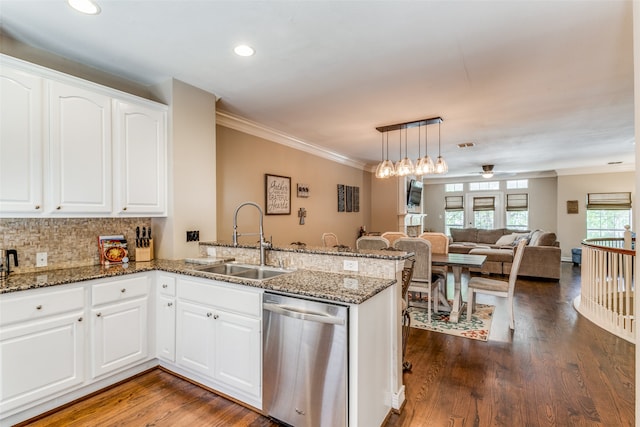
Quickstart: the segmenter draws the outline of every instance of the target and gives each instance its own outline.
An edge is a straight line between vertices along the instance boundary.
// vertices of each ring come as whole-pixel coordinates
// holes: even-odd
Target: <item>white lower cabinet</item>
[[[148,323],[148,299],[150,284],[150,276],[144,276],[129,277],[96,284],[92,286],[92,308],[91,312],[92,346],[93,355],[92,362],[92,376],[95,378],[144,360],[149,356],[148,347],[149,336]]]
[[[179,278],[177,286],[176,340],[176,365],[212,380],[213,384],[207,384],[227,394],[242,400],[257,406],[261,406],[262,353],[261,330],[261,291],[245,289],[225,283]]]
[[[80,385],[85,380],[84,373],[85,347],[84,288],[34,290],[4,295],[0,296],[0,414],[5,414],[13,410]]]
[[[134,274],[47,288],[0,294],[0,426],[15,424],[118,381],[152,366],[156,356],[166,368],[224,394],[260,409],[262,404],[262,341],[261,337],[262,289],[167,273],[142,272]]]

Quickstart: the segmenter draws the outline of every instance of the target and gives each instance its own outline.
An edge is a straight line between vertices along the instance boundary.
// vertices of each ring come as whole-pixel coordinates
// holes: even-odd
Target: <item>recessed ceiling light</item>
[[[247,45],[239,45],[234,48],[234,51],[237,55],[246,57],[254,55],[255,52],[253,48]]]
[[[95,15],[100,13],[100,7],[96,3],[91,0],[67,0],[69,5],[76,10],[83,13]]]

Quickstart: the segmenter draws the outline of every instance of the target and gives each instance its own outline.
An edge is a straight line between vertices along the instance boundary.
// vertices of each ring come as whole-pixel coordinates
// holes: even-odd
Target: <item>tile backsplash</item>
[[[146,227],[151,226],[151,218],[10,218],[0,220],[0,249],[17,249],[19,266],[14,268],[11,258],[11,270],[17,273],[24,273],[56,269],[100,264],[97,242],[98,235],[123,234],[128,241],[130,252],[130,260],[135,261],[135,226]],[[47,252],[48,261],[47,267],[36,267],[36,256],[37,252]]]

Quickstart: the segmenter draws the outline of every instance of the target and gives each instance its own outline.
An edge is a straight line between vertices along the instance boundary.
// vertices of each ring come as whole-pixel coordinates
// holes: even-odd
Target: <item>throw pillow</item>
[[[507,246],[512,245],[514,241],[518,236],[514,233],[506,235],[504,235],[497,240],[495,244],[497,246]]]
[[[528,233],[513,233],[517,235],[515,239],[512,244],[514,247],[518,245],[521,240],[526,240],[527,242],[527,244],[529,244],[530,238],[530,234]]]

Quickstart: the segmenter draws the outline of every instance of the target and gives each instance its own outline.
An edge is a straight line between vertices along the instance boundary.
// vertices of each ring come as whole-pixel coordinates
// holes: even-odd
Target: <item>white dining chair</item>
[[[523,239],[518,244],[516,248],[508,281],[504,281],[485,277],[471,277],[468,283],[467,300],[467,319],[470,320],[475,307],[475,294],[482,293],[507,298],[507,303],[510,319],[510,330],[515,328],[513,303],[515,286],[519,269],[527,241]]]
[[[380,250],[388,248],[390,244],[388,240],[380,236],[362,236],[356,240],[356,248],[360,250],[360,249],[369,250]]]
[[[414,253],[416,262],[414,267],[413,276],[408,289],[409,292],[426,293],[428,297],[427,310],[428,318],[431,318],[432,311],[438,312],[438,309],[440,297],[439,288],[442,278],[436,275],[436,281],[432,275],[431,260],[431,245],[429,241],[415,237],[405,237],[397,239],[394,243],[393,247],[402,251]]]
[[[336,235],[336,234],[329,232],[322,234],[322,238],[323,246],[326,247],[334,247],[339,245],[338,239]]]

